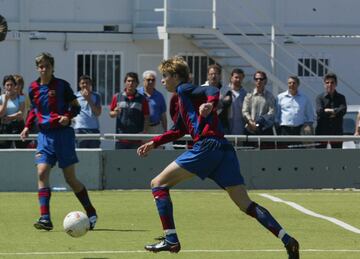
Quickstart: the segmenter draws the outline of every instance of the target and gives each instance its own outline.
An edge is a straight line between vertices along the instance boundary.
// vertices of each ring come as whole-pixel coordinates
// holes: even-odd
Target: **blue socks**
[[[271,232],[277,237],[281,239],[285,246],[287,244],[290,238],[290,237],[280,225],[273,217],[268,210],[254,202],[252,202],[247,209],[246,213],[251,216],[257,219],[257,221],[261,224]]]
[[[152,189],[152,193],[155,199],[155,201],[164,231],[166,236],[166,240],[171,243],[175,243],[179,242],[176,232],[174,220],[173,215],[173,208],[172,203],[169,192],[169,189],[165,187],[156,187]]]

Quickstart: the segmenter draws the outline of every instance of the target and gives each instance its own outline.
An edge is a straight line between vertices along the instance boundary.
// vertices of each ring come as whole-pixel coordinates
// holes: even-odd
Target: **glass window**
[[[109,105],[112,97],[116,92],[120,92],[121,74],[121,54],[116,52],[110,53],[108,52],[104,53],[98,52],[100,53],[78,53],[76,58],[77,62],[77,74],[78,78],[82,75],[86,74],[92,78],[93,82],[93,90],[97,92],[101,95],[101,100],[103,105]]]
[[[217,62],[211,58],[207,56],[199,55],[183,55],[183,57],[187,62],[189,66],[190,70],[193,76],[193,84],[197,85],[201,85],[205,83],[207,80],[207,68],[210,64],[214,64]],[[219,64],[218,65],[221,67]]]
[[[302,58],[298,59],[297,71],[299,71],[297,73],[299,77],[323,77],[328,71],[329,59],[319,58],[321,59],[309,58]]]

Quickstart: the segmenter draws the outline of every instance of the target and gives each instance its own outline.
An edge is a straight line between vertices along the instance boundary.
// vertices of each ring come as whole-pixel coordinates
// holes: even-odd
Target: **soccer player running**
[[[171,163],[158,175],[151,182],[151,187],[165,235],[157,243],[145,246],[146,250],[154,252],[167,251],[174,253],[179,252],[181,248],[175,227],[172,202],[170,196],[169,189],[179,183],[196,175],[203,179],[208,177],[216,182],[219,186],[227,191],[231,199],[242,211],[256,219],[283,242],[290,259],[299,258],[299,243],[285,231],[267,210],[251,200],[248,195],[240,169],[236,153],[233,147],[225,138],[215,108],[219,98],[219,91],[216,87],[208,86],[199,87],[188,83],[189,68],[186,62],[180,57],[174,57],[161,62],[159,69],[163,76],[162,83],[169,92],[177,92],[179,99],[179,111],[174,127],[161,135],[153,138],[148,142],[139,147],[137,151],[138,155],[142,157],[147,155],[153,148],[181,137],[187,133],[191,135],[195,143],[192,150],[188,150]]]
[[[77,115],[80,111],[80,106],[68,82],[64,80],[54,77],[54,58],[48,53],[41,53],[35,59],[35,63],[40,77],[29,86],[29,96],[31,103],[31,109],[29,113],[23,131],[19,134],[23,140],[28,136],[31,125],[37,119],[39,130],[37,141],[38,142],[35,160],[37,165],[38,183],[38,196],[40,207],[41,217],[35,222],[34,227],[38,229],[52,230],[53,226],[50,216],[50,202],[51,192],[49,180],[51,168],[58,162],[58,166],[62,169],[65,179],[86,211],[90,221],[90,229],[94,229],[97,219],[96,209],[91,204],[86,188],[75,176],[75,165],[78,161],[75,149],[75,136],[74,129],[70,127],[71,119]]]

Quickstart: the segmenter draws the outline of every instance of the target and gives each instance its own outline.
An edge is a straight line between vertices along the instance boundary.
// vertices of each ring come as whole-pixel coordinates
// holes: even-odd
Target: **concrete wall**
[[[309,149],[307,150],[286,150],[238,151],[242,173],[249,189],[291,189],[314,188],[360,188],[360,163],[358,159],[360,153],[360,149],[332,150]],[[179,155],[183,150],[154,150],[147,158],[139,158],[134,150],[108,150],[98,151],[77,150],[80,162],[77,166],[77,177],[91,190],[112,189],[149,189],[150,180]],[[37,191],[36,176],[36,168],[34,164],[34,151],[29,150],[19,151],[0,150],[0,157],[1,170],[0,179],[0,191]],[[196,177],[178,185],[176,188],[183,189],[205,189],[218,188],[212,181],[208,180],[203,181]],[[52,187],[61,187],[70,190],[63,178],[61,171],[55,166],[51,174]]]
[[[249,189],[268,189],[335,188],[360,188],[360,163],[358,159],[360,151],[356,149],[339,150],[315,149],[310,149],[306,150],[285,150],[239,151],[237,152],[241,168],[241,172]],[[149,188],[150,180],[162,170],[165,166],[176,158],[182,151],[177,150],[169,151],[156,150],[147,157],[141,159],[137,157],[135,151],[121,150],[117,151],[105,151],[105,158],[104,168],[105,180],[105,189],[114,189]],[[204,189],[217,187],[212,181],[208,180],[202,181],[195,176],[194,178],[176,187],[179,188],[189,188]]]
[[[21,151],[15,150],[0,150],[0,162],[1,166],[0,181],[0,191],[37,191],[37,173],[34,161],[35,150],[25,150]],[[78,179],[89,189],[97,190],[102,188],[102,156],[101,151],[79,151],[77,153],[81,163],[76,165]],[[62,172],[56,165],[52,170],[50,178],[52,188],[53,187],[57,187],[69,189],[63,178]]]

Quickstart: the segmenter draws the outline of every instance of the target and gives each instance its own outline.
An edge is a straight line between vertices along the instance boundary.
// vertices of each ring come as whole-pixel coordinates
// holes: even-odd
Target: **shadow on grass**
[[[120,229],[104,228],[97,228],[90,231],[93,232],[149,232],[150,230],[134,229]]]

